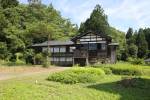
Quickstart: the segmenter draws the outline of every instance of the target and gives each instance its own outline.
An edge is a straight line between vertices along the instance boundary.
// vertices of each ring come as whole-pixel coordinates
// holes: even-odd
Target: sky
[[[66,18],[68,18],[70,19],[72,23],[80,25],[80,23],[85,21],[86,19],[90,17],[90,15],[96,4],[100,4],[104,10],[106,15],[108,16],[108,21],[110,25],[111,26],[115,27],[115,28],[125,32],[127,31],[129,27],[131,27],[135,30],[138,30],[136,29],[141,28],[150,27],[150,0],[42,0],[42,3],[48,5],[51,3],[53,4],[54,8],[61,12],[61,15]],[[21,3],[25,3],[26,5],[28,0],[19,0],[20,2]]]

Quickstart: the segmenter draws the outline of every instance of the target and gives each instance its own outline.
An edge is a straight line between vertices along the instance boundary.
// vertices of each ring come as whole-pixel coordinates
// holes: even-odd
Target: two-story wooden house
[[[112,43],[112,41],[111,37],[105,35],[100,33],[88,32],[89,33],[80,34],[72,38],[71,40],[67,41],[47,41],[43,43],[33,45],[32,47],[36,48],[41,49],[42,52],[46,51],[48,46],[51,54],[50,60],[52,64],[59,65],[65,65],[63,66],[78,64],[82,66],[90,64],[99,63],[115,63],[116,61],[116,48],[118,44],[119,43]]]

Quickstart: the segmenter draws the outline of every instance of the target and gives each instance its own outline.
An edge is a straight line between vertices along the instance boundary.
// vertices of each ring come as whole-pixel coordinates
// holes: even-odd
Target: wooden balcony
[[[73,57],[76,58],[87,58],[88,56],[88,51],[86,50],[79,50],[78,49],[74,50],[74,52]]]

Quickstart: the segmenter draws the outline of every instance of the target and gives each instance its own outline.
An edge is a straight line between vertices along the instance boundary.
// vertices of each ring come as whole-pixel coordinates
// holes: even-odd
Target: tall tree
[[[83,33],[81,32],[94,31],[103,33],[107,33],[106,32],[108,29],[109,25],[107,19],[107,15],[104,14],[104,10],[103,9],[100,5],[96,5],[96,6],[90,16],[91,17],[84,22],[86,23],[82,23],[80,27],[79,32]]]
[[[129,28],[126,35],[126,39],[130,39],[132,37],[133,33],[133,29],[131,28]]]
[[[148,44],[148,58],[150,58],[150,28],[146,28],[145,30],[144,28],[144,32],[146,40]]]
[[[138,54],[137,54],[139,58],[143,58],[146,57],[148,48],[148,45],[146,40],[145,37],[143,30],[144,29],[139,29],[137,37],[136,42],[138,49]]]
[[[133,58],[137,57],[137,46],[135,44],[135,40],[133,32],[133,29],[131,28],[129,28],[126,35],[126,42],[127,46],[126,44],[127,48],[127,52],[129,57],[133,57]]]
[[[146,40],[147,41],[149,50],[150,50],[150,28],[146,28],[145,30],[144,28],[144,32]]]

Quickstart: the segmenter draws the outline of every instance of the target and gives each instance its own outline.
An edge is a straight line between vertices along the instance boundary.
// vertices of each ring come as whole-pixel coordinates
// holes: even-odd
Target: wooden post
[[[75,65],[74,60],[74,56],[72,62],[73,60],[73,67]]]
[[[48,61],[45,63],[50,63],[50,56],[49,58],[50,51],[50,47],[49,43],[50,39],[50,34],[48,34],[48,38],[47,47],[47,54],[48,52],[46,60]]]
[[[88,66],[89,65],[88,58],[87,56],[86,61],[86,65]]]

